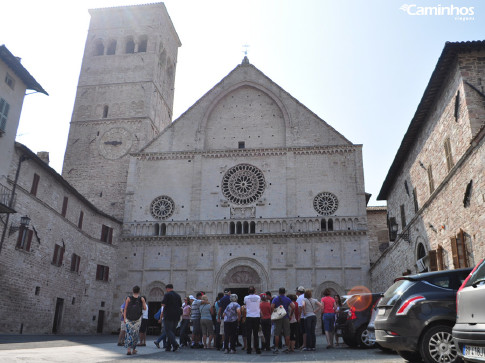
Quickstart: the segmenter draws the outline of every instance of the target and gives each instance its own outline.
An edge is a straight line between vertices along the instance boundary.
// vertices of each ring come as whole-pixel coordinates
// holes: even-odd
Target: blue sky
[[[251,63],[352,142],[363,145],[366,191],[373,194],[370,205],[383,205],[375,199],[418,104],[446,41],[485,40],[485,7],[480,0],[435,1],[431,0],[368,0],[300,0],[296,1],[278,0],[166,0],[165,4],[182,42],[178,57],[175,90],[174,120],[241,62],[244,43],[249,45],[248,56]],[[0,40],[13,54],[22,58],[22,63],[51,96],[32,94],[25,98],[17,139],[35,151],[50,151],[51,166],[60,173],[89,21],[88,9],[93,8],[147,3],[151,1],[98,0],[70,1],[44,0],[17,0],[3,3],[1,7]],[[411,15],[420,7],[443,7],[452,5],[474,13],[472,19],[465,20],[445,15]],[[400,9],[403,5],[411,6],[410,14]]]

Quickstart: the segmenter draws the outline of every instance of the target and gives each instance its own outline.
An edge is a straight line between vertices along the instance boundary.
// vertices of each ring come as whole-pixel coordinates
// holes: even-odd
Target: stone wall
[[[80,333],[96,333],[100,311],[105,311],[105,316],[102,331],[106,333],[116,329],[109,320],[110,313],[118,311],[116,305],[113,311],[113,283],[117,275],[117,251],[116,242],[112,244],[100,241],[102,224],[113,228],[113,241],[117,241],[120,230],[120,223],[111,217],[101,214],[51,169],[26,148],[22,146],[16,148],[15,161],[11,164],[16,166],[20,153],[27,154],[31,158],[22,163],[16,193],[15,214],[10,215],[10,221],[0,257],[0,283],[4,288],[5,293],[0,297],[0,309],[3,323],[0,328],[1,333],[45,334],[53,332],[54,318],[57,303],[61,298],[63,303],[57,332],[69,334]],[[30,250],[17,247],[18,237],[22,230],[11,230],[10,226],[19,226],[20,217],[25,215],[30,218],[29,230],[31,235]],[[96,281],[97,265],[109,266],[109,281]],[[52,262],[56,245],[65,248],[61,265],[57,266]],[[40,177],[36,196],[30,194],[34,173]],[[79,271],[71,271],[71,264],[74,253],[80,257]],[[66,216],[61,215],[64,197],[68,197]],[[84,214],[82,228],[78,227],[81,210]],[[10,182],[13,182],[16,169],[12,168],[10,172]]]

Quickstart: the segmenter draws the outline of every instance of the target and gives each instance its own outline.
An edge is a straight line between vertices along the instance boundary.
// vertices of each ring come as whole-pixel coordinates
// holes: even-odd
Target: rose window
[[[159,196],[153,200],[151,204],[150,209],[152,216],[158,219],[165,219],[173,215],[174,209],[174,201],[170,197],[166,196]]]
[[[338,207],[338,201],[337,197],[333,194],[328,192],[322,192],[315,196],[313,203],[314,209],[321,215],[329,215],[334,214]]]
[[[230,202],[241,205],[249,204],[257,201],[264,192],[266,185],[263,173],[257,168],[248,164],[239,164],[229,169],[225,174],[222,181],[222,193]]]

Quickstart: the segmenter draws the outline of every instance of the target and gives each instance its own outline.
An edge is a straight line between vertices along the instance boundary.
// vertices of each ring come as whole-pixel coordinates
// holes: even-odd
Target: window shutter
[[[428,253],[429,267],[430,271],[436,271],[438,270],[437,257],[437,251],[435,250],[430,250]]]
[[[438,269],[440,270],[444,270],[444,262],[443,258],[444,252],[442,245],[439,245],[437,251],[437,255]]]
[[[60,248],[60,255],[58,261],[57,266],[61,266],[63,260],[63,256],[64,254],[65,248],[61,247],[63,248]]]
[[[28,230],[27,233],[27,242],[25,250],[28,251],[30,251],[31,247],[31,243],[33,235],[33,231],[32,230]]]
[[[75,271],[76,259],[76,255],[74,254],[72,254],[71,263],[71,271]]]
[[[55,264],[56,264],[57,258],[58,253],[59,245],[56,244],[55,246],[53,258],[52,263]]]
[[[462,262],[459,266],[463,268],[468,267],[468,259],[466,245],[466,237],[462,229],[460,229],[459,235],[459,239],[460,243],[458,245],[458,252]]]
[[[113,228],[109,228],[108,231],[108,243],[111,244],[112,244],[112,238],[113,232]]]
[[[107,266],[105,266],[105,272],[103,280],[106,281],[108,281],[109,275],[109,267]]]
[[[451,248],[452,252],[453,264],[455,269],[460,267],[459,264],[458,252],[457,243],[456,237],[451,237]]]
[[[80,256],[77,256],[77,261],[75,271],[78,272],[79,272],[80,260]]]
[[[102,267],[101,265],[97,265],[96,278],[96,280],[101,280],[102,278],[102,273],[101,269]]]
[[[16,246],[17,248],[21,248],[23,235],[24,235],[24,228],[22,225],[19,230],[17,241],[17,245]]]

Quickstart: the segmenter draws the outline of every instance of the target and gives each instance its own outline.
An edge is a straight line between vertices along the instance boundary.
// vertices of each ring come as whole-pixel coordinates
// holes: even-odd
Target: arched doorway
[[[267,290],[268,286],[268,276],[262,265],[254,259],[241,258],[232,260],[223,265],[217,275],[215,285],[217,290],[213,292],[215,296],[219,292],[229,288],[232,293],[236,293],[240,301],[247,295],[249,286],[254,286],[257,293],[259,293]]]
[[[162,282],[156,282],[151,284],[150,284],[147,290],[148,292],[147,296],[146,296],[148,304],[148,324],[147,335],[159,335],[161,331],[161,327],[157,320],[153,317],[156,312],[160,309],[162,300],[164,296],[165,286]]]

